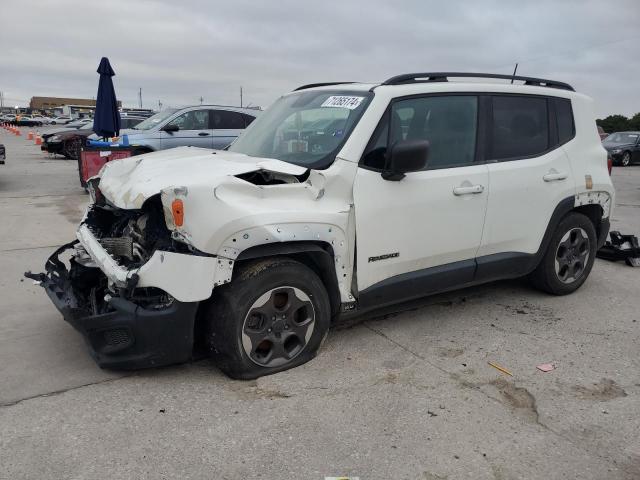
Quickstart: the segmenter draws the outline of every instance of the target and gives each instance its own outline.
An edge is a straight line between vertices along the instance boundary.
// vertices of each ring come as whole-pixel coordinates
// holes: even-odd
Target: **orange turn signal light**
[[[180,199],[174,199],[171,205],[174,224],[179,227],[183,225],[184,218],[184,214],[183,201]]]

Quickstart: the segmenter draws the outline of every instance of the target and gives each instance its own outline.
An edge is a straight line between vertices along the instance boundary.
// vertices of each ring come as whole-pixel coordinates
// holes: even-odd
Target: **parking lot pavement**
[[[351,475],[366,479],[470,479],[640,478],[640,361],[637,348],[640,337],[639,269],[597,260],[589,281],[576,293],[566,297],[551,297],[532,290],[523,281],[503,282],[438,296],[403,306],[403,313],[370,316],[352,326],[333,329],[316,360],[299,368],[251,382],[230,381],[206,360],[186,365],[130,373],[102,371],[92,363],[79,336],[63,321],[40,288],[21,278],[25,270],[39,271],[54,246],[70,240],[88,198],[78,184],[75,162],[49,159],[32,144],[0,130],[0,143],[7,145],[7,165],[0,166],[0,213],[3,219],[0,241],[0,452],[0,478],[288,478],[321,479],[326,476]],[[618,193],[612,228],[628,233],[640,233],[640,167],[613,170]],[[536,370],[536,365],[552,361],[558,368],[546,374]],[[489,360],[511,371],[511,377],[488,365]]]

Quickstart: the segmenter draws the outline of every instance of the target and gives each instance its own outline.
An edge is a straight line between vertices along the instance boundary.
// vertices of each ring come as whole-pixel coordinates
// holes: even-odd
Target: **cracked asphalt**
[[[401,306],[402,312],[383,311],[332,330],[317,359],[302,367],[251,382],[230,381],[207,360],[166,368],[126,373],[101,370],[91,360],[79,335],[63,321],[40,288],[21,277],[24,270],[40,271],[54,247],[70,240],[88,199],[78,185],[75,161],[48,158],[33,144],[0,129],[0,143],[7,145],[7,164],[0,167],[0,363],[0,479],[173,478],[216,479],[322,478],[347,474],[365,479],[640,479],[640,356],[640,269],[598,260],[588,281],[576,294],[555,298],[532,290],[524,281],[501,282],[429,298]],[[614,169],[613,179],[619,194],[611,228],[640,235],[640,166]],[[556,370],[542,374],[535,365],[554,362]],[[488,365],[488,361],[506,368],[512,377]]]

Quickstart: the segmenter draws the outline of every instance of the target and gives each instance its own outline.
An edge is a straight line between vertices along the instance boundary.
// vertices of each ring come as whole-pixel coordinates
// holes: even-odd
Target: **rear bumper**
[[[160,366],[183,362],[191,359],[193,351],[193,339],[194,325],[198,302],[180,302],[175,300],[168,306],[153,306],[145,308],[123,297],[115,297],[108,299],[108,313],[96,313],[90,302],[83,300],[76,292],[87,285],[73,285],[79,281],[60,260],[59,255],[66,250],[72,249],[76,242],[72,242],[55,251],[46,264],[46,274],[28,274],[29,278],[37,279],[65,320],[83,335],[88,345],[90,353],[100,367],[119,369],[134,369]]]

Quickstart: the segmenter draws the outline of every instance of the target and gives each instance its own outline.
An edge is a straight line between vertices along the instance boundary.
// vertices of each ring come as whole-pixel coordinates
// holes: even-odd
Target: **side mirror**
[[[179,131],[180,129],[178,125],[169,123],[162,128],[162,131],[164,131],[168,133],[171,133]]]
[[[426,140],[403,140],[396,143],[392,146],[387,158],[386,166],[382,174],[383,179],[391,181],[398,181],[405,177],[405,173],[422,170],[427,164],[429,149],[429,142]]]

